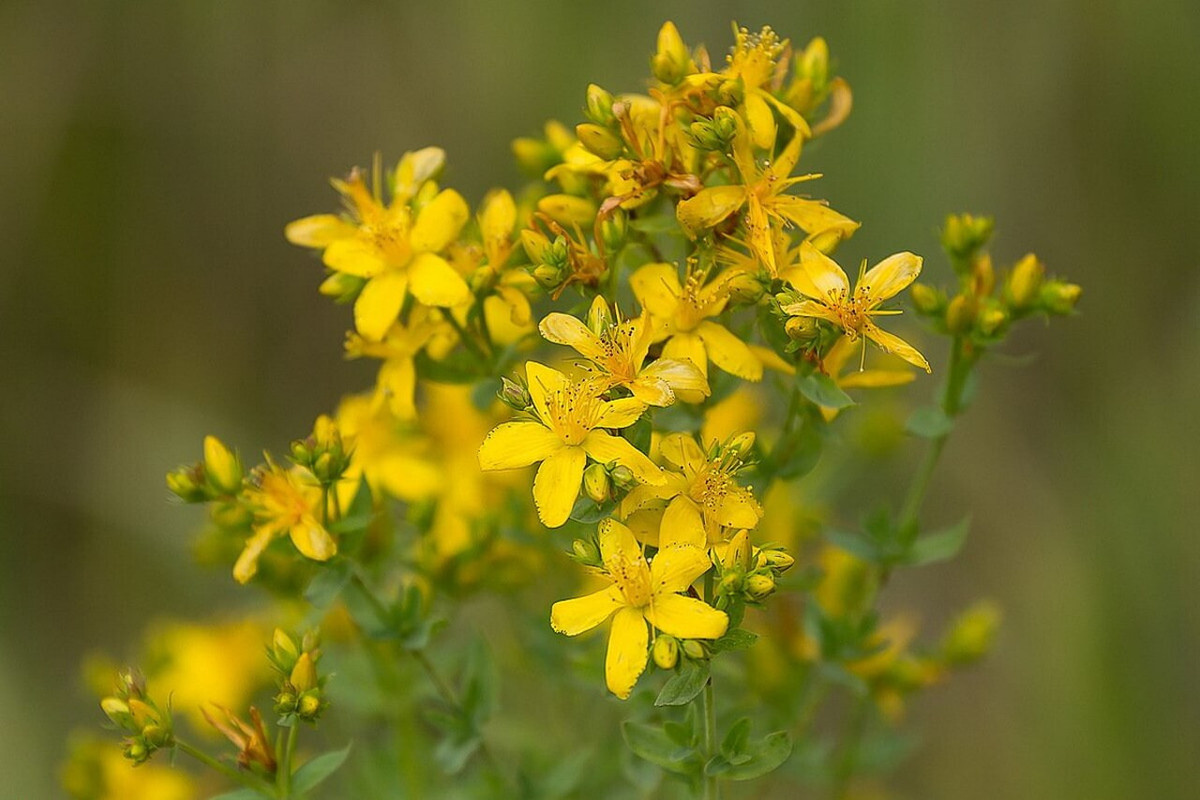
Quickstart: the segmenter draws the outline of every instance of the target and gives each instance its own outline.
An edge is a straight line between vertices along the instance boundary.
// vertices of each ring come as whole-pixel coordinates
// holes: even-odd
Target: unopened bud
[[[747,580],[746,585],[746,592],[753,600],[760,601],[764,599],[774,592],[776,587],[774,579],[769,575],[760,573],[760,574],[751,575]]]
[[[520,241],[531,263],[536,264],[546,263],[545,252],[550,243],[549,239],[539,232],[531,229],[525,229],[520,232]]]
[[[691,639],[687,639],[682,641],[681,647],[684,654],[691,660],[700,660],[707,657],[707,653],[704,647],[699,641]]]
[[[660,634],[655,640],[652,652],[654,662],[660,668],[666,670],[673,669],[678,661],[679,645],[675,638],[665,634]]]
[[[290,684],[299,692],[304,692],[317,687],[317,675],[315,665],[312,658],[308,652],[304,652],[298,658],[291,672],[289,679]]]
[[[576,134],[583,147],[593,154],[604,160],[612,160],[618,158],[624,151],[624,142],[608,128],[592,123],[582,123],[576,126]]]
[[[627,490],[631,489],[638,484],[631,469],[623,465],[617,465],[610,473],[611,480],[617,487]]]
[[[305,719],[314,719],[320,711],[322,706],[320,697],[313,693],[302,695],[297,706],[297,712],[299,716]]]
[[[727,444],[726,449],[731,452],[735,453],[744,460],[751,453],[756,441],[756,434],[752,431],[746,431],[732,438]]]
[[[142,735],[148,744],[154,748],[161,748],[169,746],[173,739],[173,732],[167,727],[157,724],[152,724],[146,726],[142,731]]]
[[[191,503],[204,502],[212,498],[202,463],[189,466],[182,466],[166,474],[166,480],[169,490],[186,502]]]
[[[971,264],[971,289],[973,294],[980,298],[990,296],[995,284],[995,273],[990,253],[980,253],[973,258]]]
[[[1045,272],[1044,265],[1033,253],[1024,256],[1013,268],[1009,276],[1008,285],[1008,295],[1013,308],[1019,310],[1026,308],[1035,300],[1041,287]]]
[[[946,301],[944,295],[938,290],[926,284],[920,283],[914,283],[910,289],[910,296],[915,309],[918,313],[929,316],[939,315],[942,311]]]
[[[137,764],[144,763],[149,757],[151,752],[147,745],[142,741],[138,739],[130,739],[123,752],[124,757]]]
[[[676,26],[668,20],[660,29],[657,40],[657,50],[651,61],[651,71],[658,80],[668,84],[676,84],[694,69],[690,54]]]
[[[586,102],[586,115],[593,122],[602,126],[608,126],[614,119],[612,108],[614,100],[612,94],[596,84],[590,84],[587,89]]]
[[[751,551],[747,530],[740,530],[728,543],[722,564],[725,569],[739,569],[743,571],[748,570]]]
[[[160,721],[158,713],[154,708],[142,700],[131,697],[128,701],[128,706],[133,722],[137,727],[142,728],[146,726]]]
[[[1042,287],[1039,297],[1040,303],[1048,312],[1056,314],[1068,314],[1073,311],[1082,291],[1079,285],[1056,281],[1049,281]]]
[[[960,294],[951,300],[946,310],[946,325],[950,332],[956,334],[961,334],[970,330],[974,323],[977,310],[977,302],[974,296]]]
[[[366,279],[346,273],[334,272],[321,283],[318,289],[319,293],[339,303],[347,303],[354,299],[366,284]]]
[[[942,656],[949,665],[965,665],[978,660],[990,650],[1001,619],[1001,611],[992,603],[985,601],[970,607],[955,620],[942,643]]]
[[[627,234],[627,215],[621,208],[615,208],[600,224],[601,238],[606,249],[611,252],[615,252],[621,249],[625,242]]]
[[[524,411],[532,405],[532,400],[527,389],[524,385],[505,376],[501,376],[501,388],[497,395],[504,404],[517,411]]]
[[[277,628],[273,632],[272,646],[276,662],[286,669],[291,669],[299,655],[299,651],[295,642],[290,635],[281,629]]]
[[[561,153],[549,143],[538,139],[524,137],[513,140],[512,149],[515,159],[522,170],[535,177],[541,178],[546,171],[561,161]]]
[[[608,472],[602,464],[592,464],[585,471],[583,477],[583,485],[586,496],[596,503],[600,505],[611,498],[611,487]]]
[[[1002,328],[1008,320],[1008,314],[1004,309],[996,306],[989,306],[981,311],[978,318],[978,325],[979,329],[984,335],[988,336],[992,335]]]
[[[319,630],[314,629],[306,632],[303,637],[301,643],[301,651],[312,654],[314,662],[320,657],[317,651],[320,645],[320,634]]]
[[[282,692],[276,696],[275,701],[274,709],[277,714],[284,715],[292,713],[296,710],[298,699],[296,695],[290,692]]]
[[[755,275],[743,272],[735,275],[726,283],[731,301],[737,305],[752,305],[757,303],[762,297],[764,293],[764,287],[762,281]]]
[[[589,566],[598,566],[603,562],[597,545],[593,540],[577,539],[572,542],[572,551],[574,559],[581,564]]]
[[[120,699],[115,697],[105,697],[100,704],[102,709],[106,716],[114,723],[123,728],[125,728],[133,723],[133,719],[130,708],[127,703]]]
[[[562,193],[545,196],[536,203],[538,210],[563,226],[581,225],[591,225],[596,213],[596,204],[588,198]]]
[[[994,218],[961,213],[960,215],[948,215],[941,237],[943,247],[950,256],[956,268],[961,269],[967,266],[977,251],[987,243],[994,229]]]
[[[828,82],[829,51],[826,41],[821,37],[816,37],[809,42],[797,64],[797,72],[798,76],[809,80],[817,91],[822,90]]]
[[[795,561],[794,557],[783,550],[763,550],[760,553],[759,561],[763,564],[781,572],[785,571],[794,565]]]
[[[547,264],[540,264],[533,271],[533,276],[540,285],[547,289],[553,289],[559,286],[563,281],[565,277],[562,269],[558,267]]]
[[[806,343],[814,341],[819,334],[819,330],[816,320],[810,317],[791,317],[785,323],[785,331],[790,338],[795,341]]]

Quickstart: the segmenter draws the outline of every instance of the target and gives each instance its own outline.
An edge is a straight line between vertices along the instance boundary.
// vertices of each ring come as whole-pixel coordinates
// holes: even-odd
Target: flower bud
[[[692,71],[694,67],[690,54],[675,25],[667,20],[658,33],[656,54],[651,58],[651,71],[656,78],[664,83],[675,84]]]
[[[586,102],[586,116],[593,122],[602,126],[607,126],[614,121],[612,107],[614,100],[612,94],[596,84],[590,84],[587,89]]]
[[[581,123],[576,126],[576,134],[583,147],[593,154],[604,160],[612,160],[618,158],[624,151],[624,142],[610,130],[594,123]]]
[[[130,726],[134,724],[132,713],[127,703],[120,699],[115,697],[106,697],[100,702],[101,708],[107,717],[115,724],[123,728],[130,729]]]
[[[280,715],[285,715],[295,712],[298,704],[298,698],[294,693],[288,692],[281,692],[276,696],[274,708],[275,712]]]
[[[910,289],[910,297],[914,307],[917,312],[927,316],[939,315],[944,308],[946,301],[944,296],[938,289],[922,283],[914,283]]]
[[[142,731],[142,736],[151,748],[161,748],[169,746],[173,740],[173,733],[170,728],[164,726],[159,724],[149,724]]]
[[[539,232],[531,229],[525,229],[520,232],[520,241],[531,264],[539,264],[546,263],[545,252],[550,244],[549,238]]]
[[[158,712],[152,706],[140,699],[131,697],[128,701],[128,706],[133,723],[139,728],[143,728],[146,726],[160,721]]]
[[[618,487],[625,490],[631,489],[638,484],[631,469],[623,465],[619,465],[611,470],[610,475],[612,482]]]
[[[322,709],[321,698],[314,693],[309,693],[301,696],[297,708],[297,713],[301,718],[310,720],[315,718]]]
[[[660,634],[655,640],[652,651],[653,660],[658,667],[665,670],[673,669],[678,661],[679,645],[675,638],[665,634]]]
[[[971,290],[974,295],[980,298],[990,296],[995,284],[995,272],[990,254],[986,253],[976,254],[971,263]]]
[[[1042,288],[1039,294],[1040,305],[1050,313],[1059,314],[1068,314],[1072,312],[1081,294],[1081,289],[1079,285],[1056,281],[1048,281]]]
[[[804,343],[808,343],[814,341],[819,335],[819,330],[816,319],[809,317],[791,317],[785,323],[785,331],[792,340]]]
[[[1008,278],[1008,297],[1014,309],[1023,309],[1029,306],[1037,297],[1044,278],[1045,267],[1033,253],[1025,255],[1013,268]]]
[[[770,575],[760,573],[749,576],[746,582],[746,591],[750,598],[756,601],[760,601],[764,599],[774,592],[776,587],[775,581]]]
[[[210,489],[206,479],[205,473],[202,463],[189,466],[182,466],[166,474],[166,482],[169,490],[185,502],[191,503],[204,502],[212,499]]]
[[[346,273],[334,272],[321,283],[318,289],[319,293],[334,300],[338,303],[347,303],[354,299],[366,284],[366,279]]]
[[[136,765],[141,764],[148,760],[151,754],[151,751],[145,742],[139,739],[135,738],[127,741],[126,747],[123,752],[124,757],[131,761]]]
[[[303,693],[317,686],[317,675],[315,665],[309,652],[304,652],[298,658],[290,674],[289,681],[296,691]]]
[[[946,325],[950,332],[956,334],[962,334],[970,330],[974,323],[977,310],[977,302],[974,296],[960,294],[951,300],[946,309]]]
[[[707,657],[707,653],[702,643],[692,639],[682,640],[682,650],[685,656],[692,660],[700,660]]]
[[[611,486],[608,472],[602,464],[591,464],[584,472],[582,484],[587,497],[597,504],[602,504],[611,498]]]
[[[501,380],[501,388],[497,395],[504,404],[517,411],[526,411],[532,404],[532,400],[525,385],[502,375]]]
[[[829,69],[829,52],[827,42],[821,37],[814,37],[806,47],[797,63],[797,76],[809,80],[815,91],[821,92],[828,83]]]
[[[979,329],[984,335],[989,336],[993,335],[1007,323],[1008,319],[1008,314],[1004,309],[996,306],[989,306],[980,312],[978,320],[978,325]]]
[[[586,566],[600,566],[602,563],[602,558],[598,547],[595,541],[582,539],[575,539],[572,544],[572,551],[573,557],[577,562]]]
[[[627,214],[618,207],[610,212],[606,218],[602,220],[600,227],[601,238],[606,249],[611,252],[615,252],[621,249],[625,242],[627,234]]]
[[[762,564],[780,572],[785,571],[794,565],[795,559],[788,553],[781,549],[773,549],[760,551],[759,559]]]
[[[990,217],[976,216],[970,214],[948,215],[941,235],[942,245],[957,269],[965,268],[974,256],[989,240],[994,228],[994,219]]]
[[[533,276],[540,285],[547,289],[553,289],[559,286],[565,279],[564,271],[558,267],[547,264],[540,264],[533,271]]]
[[[560,193],[546,196],[540,199],[537,204],[538,210],[560,224],[566,226],[578,225],[585,226],[592,223],[596,213],[595,203],[591,199],[568,194]]]
[[[512,143],[512,150],[515,158],[520,168],[529,174],[540,179],[546,171],[561,161],[562,157],[561,152],[551,144],[542,140],[526,137],[516,138]]]
[[[291,636],[281,629],[277,628],[273,632],[272,647],[275,662],[285,669],[290,671],[299,656],[299,651],[295,642]]]
[[[744,460],[751,453],[756,441],[756,434],[752,431],[746,431],[732,438],[726,446],[726,450],[737,455]]]
[[[736,305],[752,305],[757,303],[762,297],[765,291],[762,281],[755,275],[748,273],[737,273],[726,283],[731,301]]]
[[[955,620],[943,641],[941,648],[944,660],[951,665],[964,665],[979,660],[990,650],[1001,619],[1001,611],[992,603],[985,601],[970,607]]]
[[[749,568],[751,549],[747,530],[740,530],[728,543],[722,563],[723,568],[727,570],[738,569],[744,572]]]
[[[306,632],[303,637],[301,643],[301,651],[311,653],[314,662],[319,659],[319,654],[317,651],[320,645],[320,634],[319,630],[314,629]]]

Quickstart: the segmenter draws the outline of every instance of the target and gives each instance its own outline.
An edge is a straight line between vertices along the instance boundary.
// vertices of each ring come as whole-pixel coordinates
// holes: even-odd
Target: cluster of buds
[[[192,503],[208,502],[234,496],[240,492],[244,473],[239,456],[211,434],[205,438],[203,447],[204,453],[203,461],[188,465],[183,465],[167,474],[168,488],[185,502]]]
[[[704,661],[712,658],[712,652],[709,641],[697,639],[681,639],[659,632],[654,640],[651,650],[651,656],[656,666],[664,670],[673,670],[677,665],[681,657],[689,661]]]
[[[307,722],[315,722],[329,704],[324,691],[324,686],[327,676],[318,676],[317,665],[321,655],[318,634],[314,631],[307,632],[299,642],[289,633],[276,628],[268,657],[279,677],[279,691],[275,698],[274,710],[284,718],[297,717]]]
[[[716,608],[723,608],[737,602],[761,603],[775,591],[779,576],[794,564],[794,558],[780,547],[756,548],[749,544],[748,531],[742,530],[718,550],[714,562],[716,570]]]
[[[932,320],[940,332],[970,339],[980,345],[988,345],[1002,339],[1013,321],[1033,314],[1066,315],[1073,312],[1081,292],[1079,285],[1046,277],[1044,264],[1033,254],[1025,255],[999,280],[990,255],[985,249],[994,229],[992,218],[964,214],[949,216],[941,236],[943,247],[960,278],[959,291],[952,296],[941,290],[925,284],[914,284],[911,290],[912,301],[918,312]]]
[[[165,710],[161,709],[146,695],[144,677],[131,671],[120,673],[115,694],[101,700],[101,708],[110,720],[119,728],[128,734],[123,741],[123,755],[136,765],[147,762],[158,749],[174,746],[173,727],[169,707]]]
[[[323,414],[316,419],[313,431],[309,436],[293,441],[290,448],[290,458],[296,464],[308,470],[322,487],[330,487],[339,482],[350,465],[353,449],[345,443],[337,425],[329,416]]]

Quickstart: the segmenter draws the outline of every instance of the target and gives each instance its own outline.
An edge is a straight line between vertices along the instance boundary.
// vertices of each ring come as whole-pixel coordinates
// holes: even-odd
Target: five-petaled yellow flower
[[[693,362],[661,357],[648,364],[644,364],[654,336],[653,319],[645,310],[638,319],[610,321],[600,334],[595,333],[576,317],[557,312],[547,315],[540,323],[539,330],[548,341],[572,347],[596,366],[597,379],[607,387],[620,386],[629,390],[635,398],[649,405],[668,406],[675,402],[675,390],[682,390],[690,395],[708,396],[711,392],[704,374]],[[608,319],[608,308],[605,298],[598,297],[593,301],[591,317]]]
[[[599,396],[604,386],[591,380],[572,382],[561,372],[536,362],[528,362],[525,368],[529,393],[538,421],[519,420],[501,424],[488,434],[479,450],[479,463],[483,470],[522,468],[541,461],[533,486],[533,495],[539,518],[546,527],[559,527],[567,521],[579,491],[588,456],[600,464],[616,463],[628,468],[643,483],[661,483],[665,480],[660,469],[626,439],[601,430],[624,428],[634,423],[645,410],[645,404],[635,398],[606,401]]]
[[[722,369],[745,380],[758,381],[762,376],[762,364],[746,345],[726,328],[709,318],[717,316],[726,308],[730,292],[723,274],[705,284],[699,275],[690,272],[682,285],[675,266],[667,263],[651,263],[640,268],[630,277],[630,285],[636,297],[655,321],[655,340],[665,340],[662,352],[664,358],[692,361],[706,377],[709,359]],[[702,397],[685,395],[681,398],[688,402],[698,402]]]
[[[367,280],[354,304],[355,327],[364,338],[377,341],[383,337],[399,313],[409,290],[424,305],[448,307],[469,301],[472,293],[464,280],[439,253],[455,240],[470,215],[465,200],[451,188],[438,192],[415,213],[410,202],[441,166],[441,151],[428,155],[428,150],[406,155],[397,169],[392,200],[387,206],[368,188],[360,171],[354,170],[348,179],[332,181],[346,199],[354,221],[330,214],[310,216],[290,223],[285,231],[289,242],[323,250],[323,261],[330,269]]]
[[[877,307],[904,289],[918,277],[924,260],[911,252],[901,252],[885,258],[860,277],[852,292],[845,272],[835,261],[807,242],[803,247],[802,261],[810,286],[796,286],[806,297],[781,307],[790,316],[809,317],[826,320],[841,328],[852,343],[861,336],[874,342],[884,351],[894,354],[930,373],[931,369],[923,355],[902,339],[879,328],[872,318],[876,316],[900,314],[899,310],[882,310]]]
[[[258,558],[271,542],[284,535],[289,535],[295,547],[308,558],[319,561],[327,561],[337,553],[337,544],[316,515],[323,496],[319,487],[302,483],[303,471],[298,468],[286,469],[269,460],[267,466],[258,469],[252,476],[245,495],[255,514],[254,533],[246,542],[243,551],[235,563],[233,574],[238,583],[246,583],[256,574]]]
[[[674,637],[690,639],[715,639],[725,634],[729,617],[698,599],[680,594],[712,566],[704,546],[705,536],[702,523],[694,507],[680,500],[670,505],[663,517],[657,553],[648,564],[633,533],[624,525],[610,518],[599,523],[599,544],[605,575],[613,582],[610,587],[585,596],[555,603],[551,611],[551,624],[555,631],[572,636],[591,630],[613,616],[605,667],[607,689],[626,700],[647,664],[651,627]]]

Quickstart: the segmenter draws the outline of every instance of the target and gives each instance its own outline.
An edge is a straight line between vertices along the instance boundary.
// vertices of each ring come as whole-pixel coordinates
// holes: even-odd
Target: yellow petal
[[[677,333],[665,343],[662,353],[664,358],[691,363],[697,368],[703,377],[707,376],[708,355],[704,344],[700,337],[692,333]]]
[[[932,371],[927,361],[920,352],[899,337],[883,330],[872,322],[868,321],[864,325],[862,332],[864,336],[870,339],[885,352],[893,354],[924,370],[928,373]]]
[[[392,413],[400,420],[412,420],[416,418],[416,411],[414,399],[416,380],[415,364],[412,358],[396,358],[386,361],[380,368],[377,379],[378,389],[387,402]]]
[[[915,374],[906,370],[893,370],[869,369],[860,371],[853,371],[837,380],[838,385],[843,389],[856,388],[881,388],[901,385],[909,383],[915,380]]]
[[[677,594],[655,595],[652,605],[644,609],[644,618],[659,630],[675,637],[693,639],[714,639],[722,637],[728,628],[728,616],[723,612],[713,608],[701,600]]]
[[[643,375],[627,384],[627,388],[632,392],[634,398],[643,404],[660,407],[665,407],[674,403],[676,397],[669,384],[664,380]]]
[[[408,276],[402,271],[390,271],[375,276],[365,285],[355,303],[354,314],[356,327],[361,336],[370,341],[380,341],[397,317],[405,299],[408,285]]]
[[[459,193],[450,188],[442,191],[422,208],[410,234],[410,244],[415,252],[439,252],[455,239],[469,217],[469,210],[465,201]]]
[[[815,235],[829,231],[837,232],[842,238],[846,238],[860,227],[859,223],[834,210],[822,201],[811,200],[791,195],[778,195],[772,199],[770,206],[772,212],[779,215],[811,235]]]
[[[546,426],[533,421],[516,421],[503,423],[488,433],[479,449],[478,458],[481,469],[489,470],[521,468],[545,459],[565,446],[560,438]]]
[[[801,264],[808,278],[821,294],[818,298],[832,304],[843,302],[847,299],[850,289],[847,276],[838,264],[806,240],[801,246]]]
[[[611,518],[605,518],[598,524],[598,541],[602,560],[609,572],[619,574],[624,570],[648,570],[641,547],[633,533],[627,526]]]
[[[795,375],[796,371],[795,366],[785,360],[773,350],[765,346],[751,344],[749,347],[754,356],[762,363],[764,367],[778,371],[788,375]]]
[[[697,326],[696,332],[704,342],[709,357],[714,363],[725,371],[749,381],[759,381],[762,376],[762,363],[756,358],[747,345],[722,326],[707,320]]]
[[[712,566],[706,548],[688,545],[676,545],[669,547],[662,547],[654,557],[650,565],[651,590],[655,598],[677,592],[683,592]],[[707,544],[707,538],[701,530],[703,544]]]
[[[648,662],[649,633],[645,618],[639,610],[626,607],[619,610],[614,617],[608,645],[605,665],[606,685],[611,692],[622,699],[627,699]]]
[[[461,276],[445,259],[431,253],[421,253],[412,260],[409,267],[412,293],[424,305],[445,307],[458,305],[470,301],[472,296],[469,288]]]
[[[529,393],[539,417],[545,422],[549,423],[551,418],[549,412],[547,402],[547,396],[567,386],[569,382],[565,375],[557,370],[539,363],[530,361],[526,363],[526,380]]]
[[[665,482],[665,477],[659,467],[624,438],[613,436],[598,430],[590,431],[582,444],[582,448],[597,462],[603,464],[614,462],[631,470],[638,482],[651,484],[661,484]]]
[[[773,114],[770,107],[758,92],[751,92],[746,94],[744,103],[745,117],[754,145],[761,149],[772,149],[775,143],[777,128]]]
[[[798,302],[781,306],[781,310],[791,316],[811,317],[828,320],[836,325],[841,326],[841,318],[827,305],[822,301],[805,298]]]
[[[517,210],[512,196],[507,190],[501,189],[491,193],[485,198],[480,216],[480,229],[485,243],[494,240],[508,240],[516,224]]]
[[[841,125],[850,114],[853,103],[852,93],[848,83],[839,76],[832,79],[829,86],[829,108],[826,117],[811,128],[813,137],[819,136]]]
[[[446,476],[436,465],[408,454],[393,453],[372,462],[367,472],[368,478],[392,496],[407,502],[415,502],[429,499],[446,485]]]
[[[763,512],[761,506],[750,491],[743,487],[730,486],[721,504],[712,517],[719,524],[726,527],[751,529],[756,527],[762,516]]]
[[[258,560],[262,553],[275,537],[275,532],[269,527],[257,528],[254,534],[246,540],[243,551],[239,556],[233,568],[233,576],[239,583],[244,584],[250,581],[256,573]]]
[[[324,248],[336,241],[354,236],[358,228],[335,215],[329,214],[320,214],[298,219],[288,224],[285,229],[285,236],[288,241],[296,245],[314,248]]]
[[[661,505],[662,501],[667,500],[687,490],[689,485],[684,477],[672,472],[664,472],[667,481],[660,485],[640,484],[631,489],[620,505],[620,515],[626,519],[641,510]]]
[[[863,277],[858,289],[866,288],[872,306],[892,297],[908,286],[919,276],[923,261],[921,257],[909,252],[901,252],[886,258],[870,269]]]
[[[623,595],[616,586],[611,586],[606,589],[581,597],[557,602],[552,606],[550,621],[551,627],[557,632],[570,636],[574,636],[592,629],[606,620],[616,611],[626,605]]]
[[[562,446],[544,459],[536,474],[533,487],[533,496],[539,517],[545,526],[551,528],[559,527],[567,521],[579,492],[587,456],[582,448]]]
[[[577,225],[585,226],[591,224],[596,214],[596,208],[595,203],[588,199],[566,194],[553,194],[545,197],[538,201],[537,206],[538,210],[551,217],[554,221],[566,226]]]
[[[337,552],[336,544],[328,532],[313,518],[306,516],[297,524],[292,526],[289,532],[291,540],[297,549],[308,558],[318,561],[326,561],[333,557]]]
[[[752,251],[772,276],[777,275],[777,269],[770,222],[763,206],[756,196],[750,196],[748,208],[744,221],[746,229],[748,242]]]
[[[368,278],[378,275],[385,269],[386,263],[374,246],[357,237],[350,237],[332,242],[323,252],[323,264],[336,271],[359,277]]]
[[[406,152],[401,158],[397,166],[394,177],[394,194],[403,201],[415,195],[422,185],[440,172],[446,160],[446,153],[439,147],[427,147],[416,151]]]
[[[664,549],[674,546],[691,546],[701,548],[705,546],[707,538],[703,521],[699,510],[695,503],[688,498],[680,496],[671,501],[663,515],[659,540],[659,546]]]
[[[685,433],[673,433],[665,436],[660,446],[660,452],[666,461],[689,476],[694,476],[706,465],[708,460],[706,455],[692,436]]]
[[[677,218],[684,231],[692,238],[696,238],[699,233],[720,223],[741,206],[747,200],[747,191],[745,187],[738,185],[710,187],[702,190],[694,196],[681,202],[677,208]]]
[[[661,319],[670,319],[675,315],[682,289],[679,281],[677,269],[673,264],[661,263],[645,264],[630,276],[630,286],[640,304],[653,315]]]
[[[556,344],[570,346],[586,358],[595,361],[603,359],[605,354],[602,341],[583,322],[572,316],[554,311],[545,317],[539,324],[538,329],[545,339]]]
[[[630,426],[640,418],[645,411],[646,405],[639,398],[624,398],[604,403],[604,409],[596,421],[593,427],[610,428],[624,428]]]

